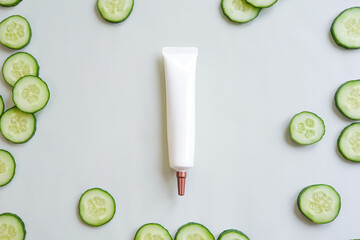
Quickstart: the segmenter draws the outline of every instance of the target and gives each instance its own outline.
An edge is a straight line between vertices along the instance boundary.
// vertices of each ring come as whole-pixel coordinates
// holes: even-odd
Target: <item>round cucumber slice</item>
[[[335,42],[340,46],[349,49],[356,49],[360,48],[360,7],[353,7],[348,9],[347,9],[340,13],[335,19],[332,24],[331,29],[331,34]]]
[[[245,23],[250,21],[256,18],[261,10],[261,8],[256,8],[249,4],[244,0],[222,0],[221,3],[221,7],[224,14],[228,19],[234,22],[241,23]]]
[[[17,5],[23,0],[0,0],[0,6],[7,7],[12,7]]]
[[[224,231],[219,235],[218,240],[250,240],[245,234],[240,231],[239,231],[235,229],[229,229]]]
[[[198,223],[190,222],[180,227],[177,232],[175,236],[175,240],[183,240],[194,239],[209,240],[213,240],[215,239],[212,233],[204,226]]]
[[[5,106],[2,96],[0,96],[0,116],[3,114]]]
[[[360,123],[353,123],[346,127],[341,133],[338,139],[337,145],[338,145],[339,152],[347,159],[351,161],[358,162],[360,162]]]
[[[341,200],[340,196],[336,190],[332,186],[324,184],[317,184],[306,187],[299,193],[298,198],[297,204],[300,211],[310,220],[315,223],[322,224],[331,222],[338,216],[341,206]]]
[[[118,23],[123,21],[126,20],[131,13],[133,9],[134,4],[134,0],[97,0],[97,6],[99,11],[101,15],[106,21],[114,23]]]
[[[0,239],[9,240],[24,240],[26,234],[25,225],[21,218],[15,214],[11,213],[2,213],[4,214],[0,214]]]
[[[246,0],[247,3],[255,7],[262,8],[267,8],[272,6],[278,1],[276,0]]]
[[[34,134],[36,129],[36,119],[34,115],[20,111],[17,107],[12,107],[14,108],[9,109],[1,116],[0,121],[0,130],[3,136],[9,141],[15,143],[24,143],[30,140]]]
[[[155,223],[149,223],[140,227],[136,233],[134,240],[147,240],[151,239],[168,240],[172,240],[172,238],[167,229],[165,229],[162,225]]]
[[[116,209],[116,205],[114,200],[112,196],[106,191],[102,189],[98,188],[93,188],[88,190],[81,196],[78,207],[79,209],[79,214],[81,218],[85,223],[89,225],[98,227],[103,225],[109,222],[114,216]]]
[[[30,54],[25,52],[19,52],[12,55],[6,59],[2,68],[2,74],[4,79],[10,86],[14,86],[17,81],[21,78],[28,75],[37,76],[38,76],[39,71],[39,67],[38,63],[34,57]]]
[[[15,174],[16,165],[15,161],[13,157],[8,151],[1,149],[0,150],[0,187],[3,186],[4,186],[11,182]]]
[[[34,76],[26,76],[17,81],[13,89],[13,100],[16,106],[22,111],[28,113],[34,113],[44,108],[49,101],[50,93],[47,84],[43,80],[38,77]]]
[[[29,44],[31,37],[31,29],[30,25],[27,20],[23,17],[18,15],[13,15],[0,22],[0,43],[5,46],[12,49],[20,49],[24,47]]]
[[[335,104],[339,111],[348,118],[354,120],[360,120],[360,80],[353,80],[345,83],[340,86],[337,91],[335,95]]]
[[[323,121],[320,117],[313,113],[308,111],[304,111],[295,115],[292,119],[290,123],[290,135],[293,140],[298,143],[302,145],[308,145],[313,144],[321,140],[325,133],[325,126]]]

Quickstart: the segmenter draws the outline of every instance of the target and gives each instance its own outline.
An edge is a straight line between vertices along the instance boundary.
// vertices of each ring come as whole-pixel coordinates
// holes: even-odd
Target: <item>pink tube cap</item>
[[[178,187],[178,195],[183,196],[185,193],[185,188],[186,176],[186,172],[176,172]]]

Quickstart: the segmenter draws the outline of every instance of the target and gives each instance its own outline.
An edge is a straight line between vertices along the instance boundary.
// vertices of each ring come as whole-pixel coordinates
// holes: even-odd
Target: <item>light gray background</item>
[[[329,34],[330,23],[343,9],[357,5],[357,0],[280,0],[274,7],[262,11],[257,19],[250,23],[242,25],[232,24],[222,16],[218,0],[137,0],[132,15],[122,24],[110,24],[99,18],[94,1],[84,0],[24,0],[16,8],[0,8],[0,19],[15,14],[21,14],[29,20],[33,30],[32,42],[23,50],[35,55],[41,67],[40,75],[49,85],[52,96],[47,107],[37,115],[38,128],[34,137],[24,145],[12,145],[1,138],[0,147],[12,152],[18,164],[16,176],[9,185],[0,189],[0,212],[10,211],[19,214],[26,224],[28,240],[99,239],[132,239],[138,227],[147,222],[160,222],[174,235],[178,227],[189,221],[199,222],[207,226],[215,235],[228,228],[238,228],[254,239],[286,240],[321,239],[333,240],[360,238],[360,165],[342,159],[336,149],[336,140],[342,129],[350,123],[340,115],[333,105],[333,97],[338,85],[359,77],[360,52],[344,50],[334,45]],[[195,46],[199,48],[196,88],[196,147],[195,166],[189,173],[185,197],[177,197],[175,174],[168,166],[166,136],[165,88],[161,50],[163,46]],[[327,225],[313,225],[301,215],[295,205],[298,192],[304,187],[316,183],[324,183],[333,185],[342,196],[342,208],[337,220]],[[115,198],[117,205],[116,215],[110,223],[100,228],[91,228],[82,223],[77,216],[77,202],[83,191],[96,186],[107,189]],[[291,116],[303,110],[313,111],[325,119],[326,133],[322,141],[312,146],[298,147],[289,140],[287,129]],[[12,107],[11,88],[0,80],[0,93],[6,100],[6,107]],[[16,51],[0,47],[0,63]]]

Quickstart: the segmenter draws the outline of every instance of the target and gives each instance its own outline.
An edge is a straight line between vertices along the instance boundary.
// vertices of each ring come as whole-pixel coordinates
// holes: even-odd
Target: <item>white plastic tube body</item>
[[[167,125],[167,132],[169,159],[170,167],[178,172],[184,172],[193,167],[194,163],[195,141],[195,82],[196,64],[198,52],[198,48],[165,47],[162,51],[164,58],[166,86]]]

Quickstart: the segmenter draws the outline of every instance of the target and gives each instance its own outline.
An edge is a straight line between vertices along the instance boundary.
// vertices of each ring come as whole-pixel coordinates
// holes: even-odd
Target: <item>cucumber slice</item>
[[[114,200],[112,196],[106,191],[102,189],[98,188],[93,188],[88,190],[81,196],[78,207],[79,209],[79,214],[81,218],[85,223],[89,225],[98,227],[103,225],[109,222],[114,216],[116,209],[116,205]]]
[[[0,6],[7,7],[12,7],[17,5],[23,0],[0,0]]]
[[[325,126],[323,121],[320,117],[313,113],[308,111],[304,111],[295,115],[292,119],[290,123],[290,134],[292,139],[296,142],[302,145],[308,145],[313,144],[321,140],[325,133]]]
[[[360,48],[360,7],[353,7],[348,9],[347,9],[340,13],[335,19],[332,24],[331,29],[331,34],[335,42],[340,46],[349,49],[356,49]]]
[[[262,8],[266,8],[270,7],[276,3],[278,1],[276,0],[246,0],[247,3],[255,7]]]
[[[38,76],[39,71],[39,67],[38,63],[34,57],[28,53],[24,52],[19,52],[12,55],[6,59],[2,68],[2,74],[4,79],[10,86],[14,86],[17,81],[22,77],[28,75]]]
[[[0,96],[0,116],[3,114],[5,106],[2,96]]]
[[[323,184],[315,184],[317,185],[312,185],[305,188],[299,193],[298,198],[297,204],[299,209],[304,215],[306,217],[313,222],[321,224],[332,222],[338,215],[341,207],[341,199],[339,194],[334,188],[329,185]]]
[[[337,143],[339,151],[344,157],[345,158],[351,161],[358,162],[360,162],[360,123],[353,123],[346,127],[341,133],[338,139]]]
[[[44,108],[49,101],[50,93],[47,84],[43,80],[38,77],[34,76],[25,76],[18,81],[15,85],[13,89],[13,100],[16,106],[22,111],[28,113],[34,113]]]
[[[4,214],[0,214],[0,239],[3,240],[24,240],[26,234],[25,225],[21,218],[15,214],[11,213],[2,213]]]
[[[335,95],[335,104],[339,111],[347,117],[347,118],[355,120],[360,120],[360,80],[353,80],[345,83],[340,86],[337,91]]]
[[[250,240],[245,234],[240,231],[239,231],[235,229],[229,229],[224,231],[219,235],[218,240]]]
[[[209,240],[213,240],[215,239],[212,233],[204,226],[198,223],[190,222],[180,227],[177,232],[175,236],[175,240],[185,240],[194,239]]]
[[[23,17],[18,15],[13,15],[0,22],[0,43],[9,48],[14,49],[20,49],[24,47],[29,44],[31,37],[31,29],[30,25],[27,20]]]
[[[134,240],[150,240],[154,239],[167,240],[172,240],[172,238],[167,229],[165,229],[162,225],[155,223],[149,223],[140,227],[136,233]]]
[[[8,151],[1,149],[0,150],[0,187],[3,186],[4,186],[11,182],[15,174],[16,163],[13,157]],[[1,236],[0,238],[1,240]]]
[[[224,14],[228,19],[234,22],[241,23],[245,23],[250,21],[256,18],[261,10],[261,8],[256,8],[249,4],[244,0],[222,0],[221,3],[221,7]]]
[[[126,20],[131,13],[133,9],[134,4],[134,0],[97,0],[97,6],[99,11],[101,15],[106,21],[114,23],[118,23],[123,21]]]
[[[9,141],[15,143],[24,143],[30,140],[34,134],[36,129],[36,119],[34,115],[20,111],[17,107],[12,107],[14,108],[9,109],[1,116],[0,121],[0,130],[3,136]]]

